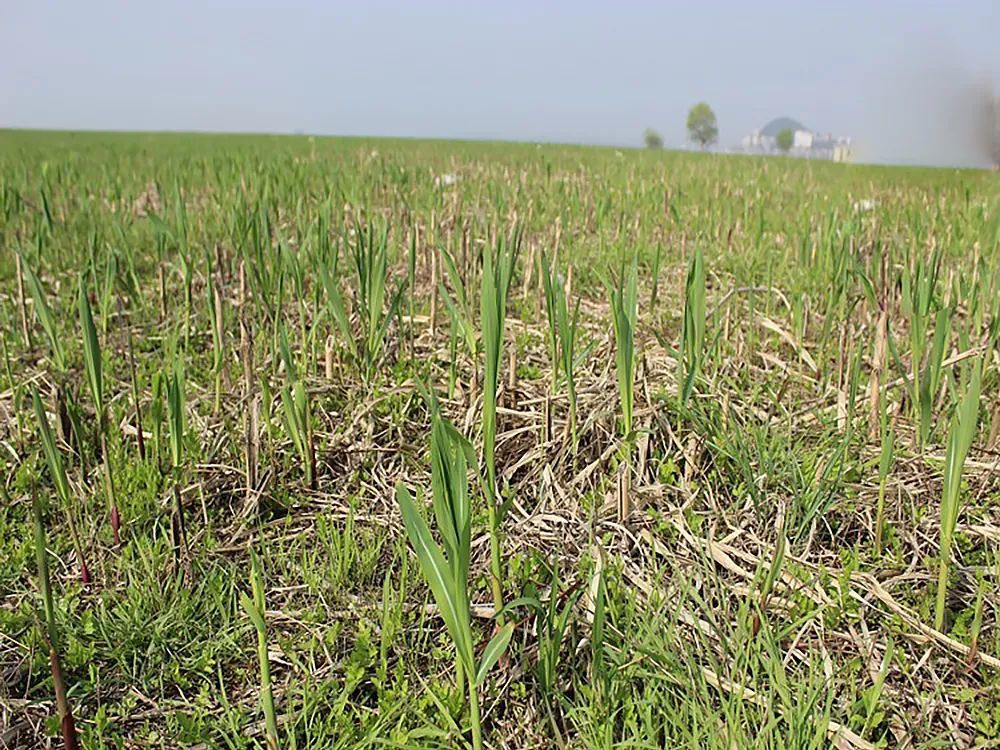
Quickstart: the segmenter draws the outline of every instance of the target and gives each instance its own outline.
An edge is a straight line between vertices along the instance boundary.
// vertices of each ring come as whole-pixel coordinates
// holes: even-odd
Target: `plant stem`
[[[477,688],[475,684],[475,676],[470,674],[469,679],[470,707],[470,719],[472,731],[473,745],[474,750],[479,750],[483,747],[481,728],[481,719]]]
[[[950,549],[946,550],[942,548],[941,553],[942,557],[939,563],[938,583],[935,612],[935,627],[938,631],[942,631],[944,625],[948,575],[949,569],[948,555],[950,554]]]
[[[500,526],[498,512],[498,504],[495,497],[490,501],[489,514],[490,534],[491,569],[490,573],[491,586],[496,614],[496,622],[498,626],[504,625],[504,617],[500,614],[503,607],[503,593],[501,584],[502,566],[500,536]]]

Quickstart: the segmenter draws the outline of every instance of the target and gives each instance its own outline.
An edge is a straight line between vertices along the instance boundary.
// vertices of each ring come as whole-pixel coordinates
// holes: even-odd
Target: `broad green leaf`
[[[401,483],[397,483],[396,495],[408,537],[417,555],[418,561],[456,649],[457,655],[470,674],[473,670],[470,617],[464,591],[465,582],[456,582],[443,555],[434,542],[426,523],[416,508],[406,487]]]
[[[81,325],[83,333],[84,362],[91,391],[99,420],[103,417],[104,409],[102,367],[102,356],[85,283],[85,277],[81,275],[79,283],[79,291],[78,300]]]
[[[240,592],[240,600],[243,607],[253,623],[255,628],[258,632],[262,632],[266,631],[266,624],[262,614],[251,598],[244,592]]]
[[[45,292],[40,280],[22,255],[22,266],[34,304],[35,313],[45,332],[50,344],[52,363],[59,372],[66,372],[66,357],[57,326],[56,320],[48,304]]]
[[[514,622],[508,622],[495,634],[488,644],[482,655],[475,679],[477,687],[481,685],[492,668],[507,649],[514,630]]]
[[[37,418],[42,442],[43,451],[50,469],[50,473],[60,499],[67,508],[70,501],[70,492],[67,478],[62,459],[61,453],[58,448],[37,389],[33,389],[32,394],[33,407]]]

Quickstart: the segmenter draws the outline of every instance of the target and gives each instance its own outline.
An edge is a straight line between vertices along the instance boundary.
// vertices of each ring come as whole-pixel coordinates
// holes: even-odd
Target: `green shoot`
[[[311,448],[310,425],[311,420],[308,395],[302,381],[295,381],[292,385],[283,387],[280,394],[286,430],[301,461],[306,483],[311,489],[315,486],[314,467],[314,461]]]
[[[439,416],[435,414],[431,440],[432,488],[435,519],[443,540],[443,549],[436,544],[428,526],[402,482],[397,484],[396,495],[408,537],[417,555],[421,570],[429,585],[456,652],[456,674],[460,684],[464,677],[468,685],[473,748],[479,750],[483,747],[478,691],[489,672],[506,650],[513,633],[513,622],[500,627],[487,646],[478,662],[475,658],[471,619],[468,574],[471,539],[471,505],[468,494],[467,454],[471,452],[456,431]]]
[[[504,607],[501,585],[500,528],[507,508],[499,500],[495,455],[497,424],[497,405],[500,371],[503,361],[503,347],[508,291],[516,263],[521,236],[516,230],[511,240],[506,240],[499,234],[494,253],[484,253],[481,286],[480,326],[485,359],[482,418],[483,432],[483,459],[486,469],[486,491],[490,524],[492,582],[495,606],[498,612]]]
[[[64,348],[58,330],[54,314],[48,304],[45,292],[41,282],[26,261],[22,258],[22,267],[33,299],[35,313],[49,341],[51,362],[58,373],[63,374],[67,371],[67,362]]]
[[[167,377],[167,406],[174,506],[171,519],[171,530],[173,538],[173,551],[175,564],[190,581],[191,571],[181,490],[184,455],[185,418],[185,377],[182,359],[175,360],[173,373]]]
[[[267,634],[265,593],[263,579],[258,556],[251,546],[250,554],[251,562],[251,577],[252,599],[241,591],[240,596],[241,603],[251,620],[257,633],[258,651],[261,684],[260,689],[262,706],[265,716],[266,733],[268,750],[279,750],[277,721],[272,688]]]
[[[980,358],[975,358],[970,365],[971,373],[966,392],[958,406],[951,425],[944,469],[944,478],[940,517],[940,554],[937,595],[935,613],[935,627],[939,630],[943,629],[952,543],[960,509],[960,492],[964,463],[976,433],[980,395],[981,367]]]
[[[622,419],[622,438],[627,444],[633,437],[633,425],[635,362],[634,337],[637,325],[637,259],[635,255],[627,271],[623,265],[615,283],[607,282],[610,298],[616,347],[616,370]]]
[[[699,247],[695,252],[689,264],[685,290],[685,305],[682,335],[682,343],[679,361],[679,372],[680,394],[682,403],[686,404],[693,390],[696,377],[700,374],[702,366],[701,362],[705,335],[706,295],[704,262],[702,252]]]
[[[577,427],[577,396],[574,369],[576,353],[575,347],[579,315],[579,299],[574,307],[572,317],[569,313],[566,292],[557,275],[550,269],[548,260],[543,251],[540,260],[548,323],[547,340],[552,370],[551,388],[554,394],[556,390],[560,368],[565,376],[569,403],[570,430],[574,452],[578,444]]]
[[[58,448],[37,389],[33,389],[32,395],[33,406],[38,423],[42,447],[59,500],[63,507],[80,568],[81,581],[86,584],[92,579],[83,553],[83,547],[76,527],[72,506],[69,483],[62,459],[61,452]]]
[[[86,287],[85,275],[81,275],[79,283],[78,303],[80,320],[83,336],[84,361],[87,379],[94,402],[97,416],[97,433],[101,452],[105,484],[114,544],[118,546],[120,542],[120,516],[115,493],[108,441],[108,418],[104,398],[102,360],[102,355]]]
[[[64,750],[76,750],[79,746],[72,710],[68,700],[66,684],[62,672],[59,654],[60,648],[53,596],[48,565],[46,537],[40,505],[37,496],[32,496],[32,508],[34,532],[34,542],[39,588],[42,596],[45,618],[45,638],[49,653],[49,659]]]

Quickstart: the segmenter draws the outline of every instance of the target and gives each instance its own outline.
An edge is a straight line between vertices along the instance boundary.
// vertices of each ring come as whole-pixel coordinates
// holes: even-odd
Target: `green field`
[[[987,748],[1000,746],[1000,376],[1000,176],[982,171],[876,167],[776,159],[546,145],[254,136],[5,132],[0,140],[0,747],[62,747],[70,715],[84,748],[479,748]]]

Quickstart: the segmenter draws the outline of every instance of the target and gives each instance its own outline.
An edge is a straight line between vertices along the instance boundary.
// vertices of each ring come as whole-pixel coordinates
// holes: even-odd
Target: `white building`
[[[738,150],[744,153],[759,154],[777,154],[784,153],[777,147],[777,135],[783,131],[790,130],[793,134],[793,144],[788,154],[804,158],[823,159],[841,162],[850,161],[850,138],[845,136],[835,136],[831,133],[817,134],[792,118],[780,117],[753,131],[741,140],[741,146]]]
[[[793,149],[809,149],[813,147],[814,137],[812,132],[804,129],[798,129],[794,131],[793,142]]]

